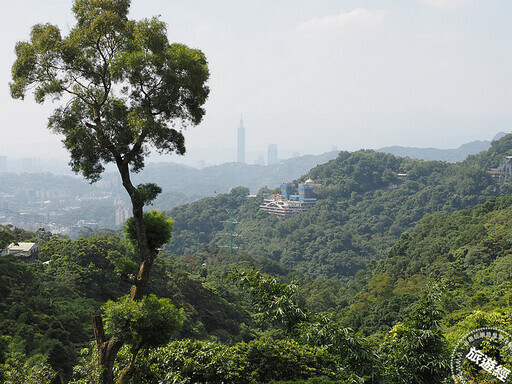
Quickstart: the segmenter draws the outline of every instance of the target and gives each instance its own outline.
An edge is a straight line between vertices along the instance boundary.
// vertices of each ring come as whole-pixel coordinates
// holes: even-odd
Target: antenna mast
[[[235,225],[239,223],[239,222],[235,220],[234,215],[232,211],[227,210],[228,214],[228,220],[222,221],[220,222],[227,223],[226,228],[226,234],[228,237],[228,244],[227,246],[229,250],[229,254],[231,258],[234,254],[233,250],[239,248],[239,246],[235,245],[234,242],[234,238],[238,237],[240,235],[239,234],[235,232]]]

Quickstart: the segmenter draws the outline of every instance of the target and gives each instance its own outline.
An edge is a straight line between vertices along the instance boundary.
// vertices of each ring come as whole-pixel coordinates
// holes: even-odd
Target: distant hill
[[[462,145],[455,149],[420,148],[414,147],[393,146],[377,149],[378,152],[389,153],[401,157],[406,157],[420,159],[428,161],[436,160],[449,162],[452,163],[464,161],[469,155],[475,155],[490,148],[491,141],[482,140],[477,140]],[[493,138],[493,142],[500,139],[507,134],[501,131]]]
[[[502,185],[488,172],[489,168],[497,166],[512,150],[512,133],[497,141],[493,141],[490,149],[456,164],[438,161],[422,161],[417,159],[403,158],[368,150],[353,152],[340,152],[337,158],[312,169],[297,180],[302,182],[308,177],[321,184],[318,203],[307,211],[286,219],[281,219],[259,210],[259,205],[270,191],[263,191],[255,198],[245,198],[240,189],[212,198],[206,198],[193,203],[173,208],[168,214],[175,220],[175,228],[168,251],[179,255],[194,254],[202,244],[211,243],[226,245],[225,222],[228,218],[227,209],[235,213],[237,238],[237,244],[251,256],[272,259],[287,267],[314,277],[343,275],[352,276],[372,259],[382,259],[404,231],[412,230],[425,214],[437,212],[446,213],[469,208],[501,193],[511,193],[509,184]]]
[[[174,163],[149,163],[142,172],[133,177],[135,183],[153,182],[162,187],[163,192],[154,203],[158,209],[169,209],[177,205],[198,200],[203,197],[214,196],[218,194],[227,193],[234,187],[241,186],[248,187],[253,194],[263,187],[275,188],[284,181],[290,181],[308,173],[310,169],[335,158],[339,154],[335,151],[317,155],[309,155],[283,160],[278,163],[266,166],[237,163],[227,163],[202,169],[197,169]],[[119,177],[115,174],[107,177]]]
[[[78,176],[54,175],[50,173],[0,173],[2,180],[0,184],[0,224],[11,222],[10,215],[21,217],[17,212],[23,211],[36,215],[39,221],[44,219],[61,226],[71,226],[82,220],[87,222],[96,221],[101,228],[114,228],[117,204],[129,206],[128,197],[122,186],[117,172],[107,172],[98,183],[90,184]],[[254,192],[267,185],[273,187],[287,180],[292,180],[308,172],[312,168],[336,157],[338,152],[331,152],[318,155],[308,155],[283,161],[268,166],[250,165],[238,163],[228,163],[199,170],[191,167],[174,163],[149,163],[142,172],[133,176],[134,184],[152,182],[162,187],[163,191],[156,201],[153,208],[168,210],[178,205],[193,202],[205,197],[226,193],[236,186],[245,186]],[[14,225],[24,225],[21,220],[14,221]]]

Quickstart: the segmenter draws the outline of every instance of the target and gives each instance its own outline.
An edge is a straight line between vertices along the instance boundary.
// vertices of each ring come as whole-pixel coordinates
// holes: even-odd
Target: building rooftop
[[[13,252],[29,252],[34,249],[38,247],[37,243],[25,242],[20,242],[16,244],[12,243],[8,246],[8,251],[12,253]]]

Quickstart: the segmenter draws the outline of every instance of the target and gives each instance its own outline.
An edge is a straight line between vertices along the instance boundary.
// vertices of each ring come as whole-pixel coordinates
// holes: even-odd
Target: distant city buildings
[[[115,219],[115,225],[118,227],[124,224],[132,215],[131,209],[127,206],[125,200],[119,195],[117,195],[114,199],[114,206],[116,206]]]
[[[278,151],[277,144],[269,144],[268,149],[268,156],[267,158],[268,160],[267,164],[269,165],[274,164],[278,162]]]
[[[116,226],[120,226],[122,225],[132,216],[131,211],[128,207],[117,207],[116,209],[115,224]]]
[[[281,148],[281,153],[278,152],[278,143],[272,143],[268,144],[266,156],[262,148],[255,149],[262,143],[251,143],[246,141],[246,129],[244,125],[243,118],[240,118],[240,122],[237,130],[236,153],[236,162],[245,164],[268,165],[278,164],[280,160],[291,158],[298,158],[302,156],[300,151],[289,147],[285,149]],[[333,146],[333,150],[337,150],[337,148]],[[291,144],[287,142],[285,146]],[[198,167],[202,169],[203,165]]]
[[[2,201],[0,204],[0,225],[11,225],[15,227],[24,229],[28,231],[36,232],[40,228],[48,227],[49,223],[48,218],[44,215],[28,210],[22,211],[18,211],[10,210],[8,202]],[[0,196],[1,199],[4,196]]]
[[[242,117],[240,120],[240,126],[238,127],[237,134],[237,162],[241,163],[245,163],[245,126],[244,128]]]

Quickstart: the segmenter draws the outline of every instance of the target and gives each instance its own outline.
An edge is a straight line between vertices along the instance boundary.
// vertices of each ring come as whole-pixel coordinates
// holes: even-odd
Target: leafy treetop
[[[182,45],[169,43],[166,33],[166,25],[156,18],[134,21],[128,19],[129,0],[75,0],[73,8],[77,23],[64,38],[58,27],[50,24],[38,24],[33,27],[28,41],[18,42],[15,48],[17,59],[12,68],[11,96],[22,100],[28,90],[32,90],[36,101],[41,104],[48,98],[65,101],[49,118],[48,127],[56,133],[64,135],[63,143],[70,152],[72,169],[92,182],[97,181],[104,169],[103,163],[115,162],[119,168],[130,166],[133,171],[138,171],[144,167],[144,157],[152,146],[162,153],[185,154],[185,143],[182,129],[191,124],[199,124],[204,114],[203,106],[209,92],[206,82],[209,76],[206,59],[202,52]]]

